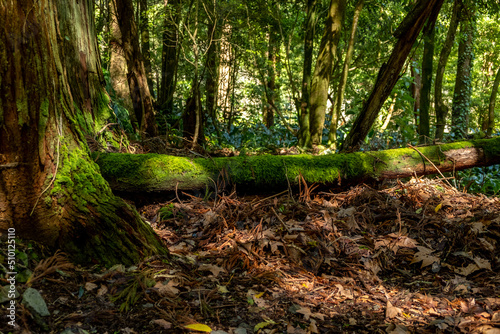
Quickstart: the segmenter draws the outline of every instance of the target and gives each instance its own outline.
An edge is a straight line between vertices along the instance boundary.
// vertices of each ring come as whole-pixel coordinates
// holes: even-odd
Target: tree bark
[[[110,73],[110,82],[112,89],[111,93],[118,102],[120,104],[129,112],[130,121],[132,126],[136,132],[140,132],[138,121],[134,112],[133,105],[128,84],[127,75],[127,63],[124,56],[124,52],[122,46],[121,34],[116,17],[116,9],[113,0],[109,0],[110,18],[110,65],[109,69]]]
[[[444,129],[446,125],[446,119],[448,112],[448,108],[444,103],[442,90],[444,74],[447,62],[452,49],[459,21],[459,13],[461,6],[461,0],[454,0],[452,15],[444,44],[441,52],[436,71],[435,86],[435,102],[436,124],[435,140],[442,140],[444,133]]]
[[[311,143],[313,145],[321,145],[322,141],[323,129],[327,104],[329,87],[332,74],[333,65],[336,57],[336,51],[339,40],[342,27],[346,4],[346,0],[331,0],[325,26],[325,30],[321,42],[313,76],[311,80],[311,86],[309,103],[310,111],[309,119]]]
[[[415,125],[415,130],[417,134],[419,134],[420,128],[419,124],[420,120],[420,108],[421,98],[422,82],[421,69],[417,65],[416,60],[412,59],[411,61],[410,70],[413,81],[410,86],[410,90],[414,101],[413,104],[413,114]]]
[[[102,177],[97,166],[90,157],[85,136],[92,136],[113,117],[109,105],[109,100],[102,86],[104,82],[95,35],[93,3],[87,0],[72,2],[51,0],[40,2],[35,6],[30,2],[13,1],[7,6],[0,5],[0,21],[9,23],[0,25],[0,63],[8,66],[0,66],[0,212],[0,231],[15,228],[17,237],[35,240],[53,249],[63,249],[75,262],[111,265],[116,263],[131,264],[150,254],[166,252],[150,227],[143,221],[134,209],[112,194],[108,184]]]
[[[489,108],[488,117],[487,136],[491,136],[494,130],[495,122],[495,109],[496,101],[498,90],[500,83],[500,67],[497,71],[492,89],[491,96],[490,94]]]
[[[140,0],[139,4],[140,20],[141,51],[143,56],[143,60],[145,73],[150,94],[154,97],[154,87],[152,67],[150,49],[150,36],[149,29],[148,6],[148,0]]]
[[[348,43],[346,54],[339,84],[337,90],[336,102],[332,111],[332,118],[330,127],[328,144],[334,149],[336,149],[336,146],[338,121],[341,115],[341,109],[342,107],[349,69],[353,54],[354,50],[354,42],[356,34],[359,18],[364,5],[364,0],[358,0],[356,3],[354,13],[350,36]]]
[[[271,25],[270,24],[269,29],[267,60],[267,74],[265,91],[266,99],[266,104],[264,109],[263,118],[263,123],[267,128],[271,128],[274,124],[274,112],[277,95],[276,78],[276,70],[277,54],[279,51],[279,40],[276,28]]]
[[[461,36],[459,44],[457,70],[452,107],[452,118],[451,133],[456,141],[466,137],[468,130],[468,123],[471,104],[472,84],[471,79],[472,64],[474,56],[473,44],[475,31],[475,10],[470,3],[470,7],[464,6],[460,14],[460,32]]]
[[[381,151],[315,156],[306,155],[288,156],[252,156],[224,158],[191,158],[152,154],[137,155],[113,153],[95,155],[103,175],[110,184],[113,190],[126,193],[173,191],[200,189],[217,187],[215,179],[219,187],[237,185],[239,190],[251,188],[270,189],[286,188],[290,185],[297,185],[303,179],[307,182],[328,185],[407,177],[459,170],[474,167],[500,163],[500,138],[421,147],[416,149],[406,148]],[[427,158],[435,165],[429,164]]]
[[[405,18],[395,32],[394,35],[398,40],[387,63],[382,66],[377,77],[374,88],[355,121],[351,130],[342,144],[341,151],[354,151],[358,150],[362,142],[370,130],[377,116],[380,109],[387,98],[390,94],[399,77],[402,68],[420,32],[428,18],[434,13],[438,13],[444,0],[420,0],[409,14]]]
[[[175,90],[176,76],[178,65],[178,28],[180,17],[180,5],[178,0],[164,0],[165,16],[164,25],[164,29],[162,37],[162,58],[161,79],[160,90],[158,94],[158,104],[165,115],[173,113],[174,104],[173,103],[173,97]]]
[[[310,139],[309,110],[310,89],[312,68],[314,35],[316,22],[316,6],[317,0],[308,0],[306,8],[306,16],[304,44],[304,61],[303,65],[302,88],[301,99],[298,118],[299,122],[298,141],[299,147],[307,147],[311,146]]]
[[[419,130],[419,143],[424,144],[430,142],[430,105],[431,99],[430,97],[432,82],[434,49],[435,33],[435,19],[431,17],[428,21],[424,31],[424,48],[422,60],[422,87],[420,99]]]
[[[139,126],[141,137],[153,137],[158,135],[158,129],[156,123],[151,95],[149,90],[141,52],[139,44],[139,39],[138,30],[135,22],[132,0],[113,0],[115,5],[118,24],[120,28],[123,49],[125,58],[127,62],[127,77],[135,115]]]
[[[219,56],[218,49],[219,42],[222,30],[221,21],[215,18],[209,23],[207,31],[207,39],[210,44],[206,56],[206,64],[205,68],[206,74],[205,73],[206,78],[205,82],[206,110],[207,115],[211,118],[213,125],[220,137],[220,133],[218,124],[217,111],[218,76],[219,70],[219,63],[217,60]]]

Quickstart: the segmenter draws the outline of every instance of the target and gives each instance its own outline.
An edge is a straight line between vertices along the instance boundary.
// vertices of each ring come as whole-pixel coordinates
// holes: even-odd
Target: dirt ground
[[[24,264],[32,280],[17,286],[21,295],[29,286],[40,293],[50,314],[42,316],[30,306],[19,303],[16,312],[18,329],[14,330],[6,323],[6,303],[1,304],[0,330],[4,333],[176,333],[203,332],[244,334],[251,333],[500,333],[500,199],[461,193],[444,182],[421,178],[404,183],[399,182],[379,191],[363,184],[338,193],[305,185],[295,193],[289,191],[269,196],[246,196],[211,194],[206,199],[180,193],[171,201],[146,205],[137,209],[165,242],[172,255],[168,258],[153,257],[128,268],[118,265],[110,269],[100,267],[82,268],[71,265],[60,252],[45,260],[29,258]],[[33,246],[25,243],[23,252],[28,255],[36,251]],[[2,286],[7,284],[4,272],[1,276]]]

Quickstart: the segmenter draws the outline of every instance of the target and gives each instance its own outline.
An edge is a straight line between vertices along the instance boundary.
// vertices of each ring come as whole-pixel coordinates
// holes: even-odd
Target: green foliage
[[[471,193],[480,193],[490,195],[498,195],[500,192],[500,165],[494,165],[486,167],[479,167],[473,168],[463,171],[457,173],[460,184],[460,189],[464,189]]]

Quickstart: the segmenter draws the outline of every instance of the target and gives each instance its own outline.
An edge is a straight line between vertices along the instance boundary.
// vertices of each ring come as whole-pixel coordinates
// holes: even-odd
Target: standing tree
[[[343,102],[346,84],[350,65],[354,51],[354,44],[359,18],[364,5],[364,0],[357,0],[355,7],[352,25],[346,53],[341,75],[337,90],[336,103],[334,104],[335,108],[332,112],[332,118],[330,127],[328,144],[332,146],[332,148],[336,149],[337,133],[338,121],[341,115],[341,109]]]
[[[176,77],[178,65],[178,28],[180,17],[180,2],[177,0],[164,0],[164,4],[165,14],[162,38],[162,54],[160,90],[158,94],[158,104],[163,111],[167,113],[173,113],[173,97],[175,90]]]
[[[155,118],[152,98],[149,90],[141,52],[139,42],[139,38],[137,26],[134,17],[134,10],[132,0],[113,0],[115,5],[118,25],[120,29],[121,35],[122,46],[127,64],[127,77],[135,115],[140,131],[141,136],[146,137],[158,136],[158,131]]]
[[[316,12],[316,4],[317,0],[307,0],[304,41],[304,56],[303,65],[302,88],[300,105],[298,109],[299,130],[298,133],[298,143],[300,147],[306,147],[310,146],[309,108],[310,88],[312,68],[314,34],[317,17]]]
[[[430,95],[432,83],[434,49],[435,33],[435,18],[431,17],[428,21],[426,26],[424,29],[424,46],[422,62],[422,85],[420,99],[419,128],[419,143],[427,143],[430,138]]]
[[[467,133],[469,113],[471,106],[471,99],[472,89],[471,76],[472,64],[474,56],[474,45],[473,45],[475,30],[475,11],[474,4],[470,1],[466,0],[460,14],[460,39],[459,44],[457,70],[452,107],[452,120],[451,133],[457,140],[465,137]]]
[[[322,142],[322,136],[328,97],[328,92],[332,74],[333,65],[336,55],[336,51],[340,36],[346,4],[346,0],[331,0],[325,25],[325,30],[320,45],[319,52],[311,82],[311,86],[309,104],[309,120],[311,145],[320,145]]]
[[[435,93],[434,95],[435,103],[436,125],[435,140],[441,140],[444,134],[444,130],[446,123],[446,117],[448,113],[448,107],[444,104],[443,97],[443,81],[446,65],[451,52],[459,22],[458,16],[461,6],[462,0],[454,0],[452,12],[448,30],[444,44],[441,50],[440,56],[437,67],[435,81]]]
[[[71,1],[51,0],[34,3],[14,0],[7,5],[3,1],[0,6],[0,36],[0,182],[0,230],[15,228],[17,236],[38,241],[50,247],[63,249],[78,263],[98,262],[109,265],[115,263],[132,264],[145,255],[165,251],[154,233],[133,208],[112,194],[108,184],[102,177],[98,167],[90,157],[85,137],[92,136],[113,117],[108,105],[109,100],[102,86],[103,78],[95,36],[93,5],[89,0]]]
[[[495,122],[494,117],[495,119],[495,109],[496,101],[498,90],[500,83],[500,67],[497,71],[493,85],[491,94],[489,102],[487,130],[487,131],[486,135],[491,136],[494,130]]]
[[[141,131],[138,127],[138,122],[135,116],[127,78],[127,64],[122,46],[121,32],[117,22],[115,5],[113,0],[109,0],[109,21],[110,28],[109,49],[110,59],[109,66],[110,82],[112,89],[111,95],[129,112],[131,124],[136,132]]]
[[[341,151],[353,151],[357,150],[368,133],[377,117],[380,109],[387,98],[390,94],[399,77],[402,68],[419,34],[429,17],[437,17],[444,0],[420,0],[408,14],[393,34],[398,40],[387,63],[381,67],[373,89],[363,108],[355,121],[351,130],[342,144]]]
[[[152,68],[150,49],[150,39],[148,9],[148,0],[140,0],[139,3],[140,23],[139,28],[140,28],[141,44],[141,52],[143,56],[143,60],[145,73],[147,80],[149,91],[151,95],[154,95],[154,86]]]

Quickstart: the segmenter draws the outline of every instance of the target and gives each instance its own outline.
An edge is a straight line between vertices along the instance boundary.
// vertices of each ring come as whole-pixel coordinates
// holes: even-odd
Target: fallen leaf
[[[209,326],[202,324],[196,323],[198,324],[192,324],[184,326],[184,328],[199,331],[204,332],[208,332],[208,333],[212,332],[212,330]]]
[[[107,286],[103,285],[101,285],[101,286],[97,292],[97,296],[101,296],[105,295],[108,291],[108,290]]]
[[[160,326],[165,329],[171,329],[172,325],[171,323],[163,319],[156,319],[151,322]]]
[[[391,319],[395,317],[400,314],[401,314],[402,310],[401,309],[394,306],[392,304],[390,301],[387,301],[386,312],[386,318]]]
[[[386,332],[389,334],[406,334],[410,333],[406,327],[402,325],[399,325],[391,324],[387,327]]]
[[[95,284],[90,282],[87,282],[85,285],[85,287],[86,291],[90,291],[95,289],[99,286]]]
[[[218,292],[222,294],[229,293],[229,291],[226,286],[217,285],[218,289]]]
[[[434,210],[436,213],[441,209],[443,204],[441,203],[437,205]]]
[[[254,327],[254,332],[256,332],[260,329],[261,329],[270,325],[277,324],[274,321],[269,319],[269,320],[259,323]]]
[[[422,261],[421,268],[431,265],[435,262],[440,263],[440,259],[437,256],[429,255],[434,251],[432,250],[422,246],[416,246],[418,250],[418,252],[414,254],[414,257],[411,263],[417,263],[421,261]]]
[[[163,284],[162,282],[158,282],[155,286],[158,290],[159,294],[162,296],[174,296],[178,294],[180,290],[174,287],[179,285],[178,284],[178,283],[172,280],[169,280],[167,284]]]
[[[224,268],[209,264],[202,264],[201,266],[200,264],[199,270],[202,271],[208,270],[209,271],[216,277],[218,276],[220,272],[224,272],[225,270]]]

